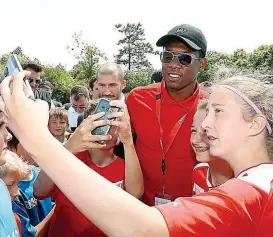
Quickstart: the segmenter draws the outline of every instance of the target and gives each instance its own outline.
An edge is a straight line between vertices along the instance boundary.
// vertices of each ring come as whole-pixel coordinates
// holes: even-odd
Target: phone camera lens
[[[7,67],[4,69],[4,77],[7,77],[9,75],[9,71]]]

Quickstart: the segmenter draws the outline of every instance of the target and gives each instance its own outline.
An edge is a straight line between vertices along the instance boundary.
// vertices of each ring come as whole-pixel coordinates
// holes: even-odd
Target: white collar
[[[120,99],[121,100],[124,102],[125,102],[126,98],[124,94],[122,93],[121,92]]]

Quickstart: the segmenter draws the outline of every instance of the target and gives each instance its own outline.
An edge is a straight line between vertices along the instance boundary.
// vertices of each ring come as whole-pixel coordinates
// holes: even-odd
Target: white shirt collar
[[[122,93],[121,92],[120,99],[121,100],[124,102],[125,102],[126,98],[124,94]]]

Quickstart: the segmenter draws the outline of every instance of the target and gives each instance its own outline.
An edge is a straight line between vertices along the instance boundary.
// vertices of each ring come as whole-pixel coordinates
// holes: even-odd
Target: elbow
[[[143,196],[144,192],[144,186],[142,185],[139,189],[137,193],[136,191],[136,196],[134,196],[138,199],[139,199]]]

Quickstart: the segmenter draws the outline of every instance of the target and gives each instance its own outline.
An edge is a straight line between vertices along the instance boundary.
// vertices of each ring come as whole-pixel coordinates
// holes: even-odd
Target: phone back
[[[1,83],[3,79],[8,76],[12,76],[21,71],[22,71],[22,68],[16,56],[16,55],[11,54],[9,58],[6,65],[5,66],[4,70],[1,76]]]
[[[23,70],[19,61],[16,55],[15,54],[11,54],[8,60],[0,79],[1,79],[0,82],[1,83],[5,77],[10,76],[12,76],[22,71]],[[23,80],[25,81],[24,86],[24,91],[27,97],[30,98],[34,98],[34,95],[32,90],[29,84],[28,80]],[[12,84],[10,85],[12,86]],[[12,91],[12,87],[11,88]]]
[[[103,98],[100,99],[95,111],[95,114],[102,112],[105,112],[105,115],[97,120],[115,120],[113,119],[109,119],[108,117],[111,113],[120,111],[120,109],[116,107],[113,107],[109,105],[110,100]],[[108,134],[111,127],[110,125],[106,125],[104,126],[98,127],[91,132],[92,135],[106,135]]]

